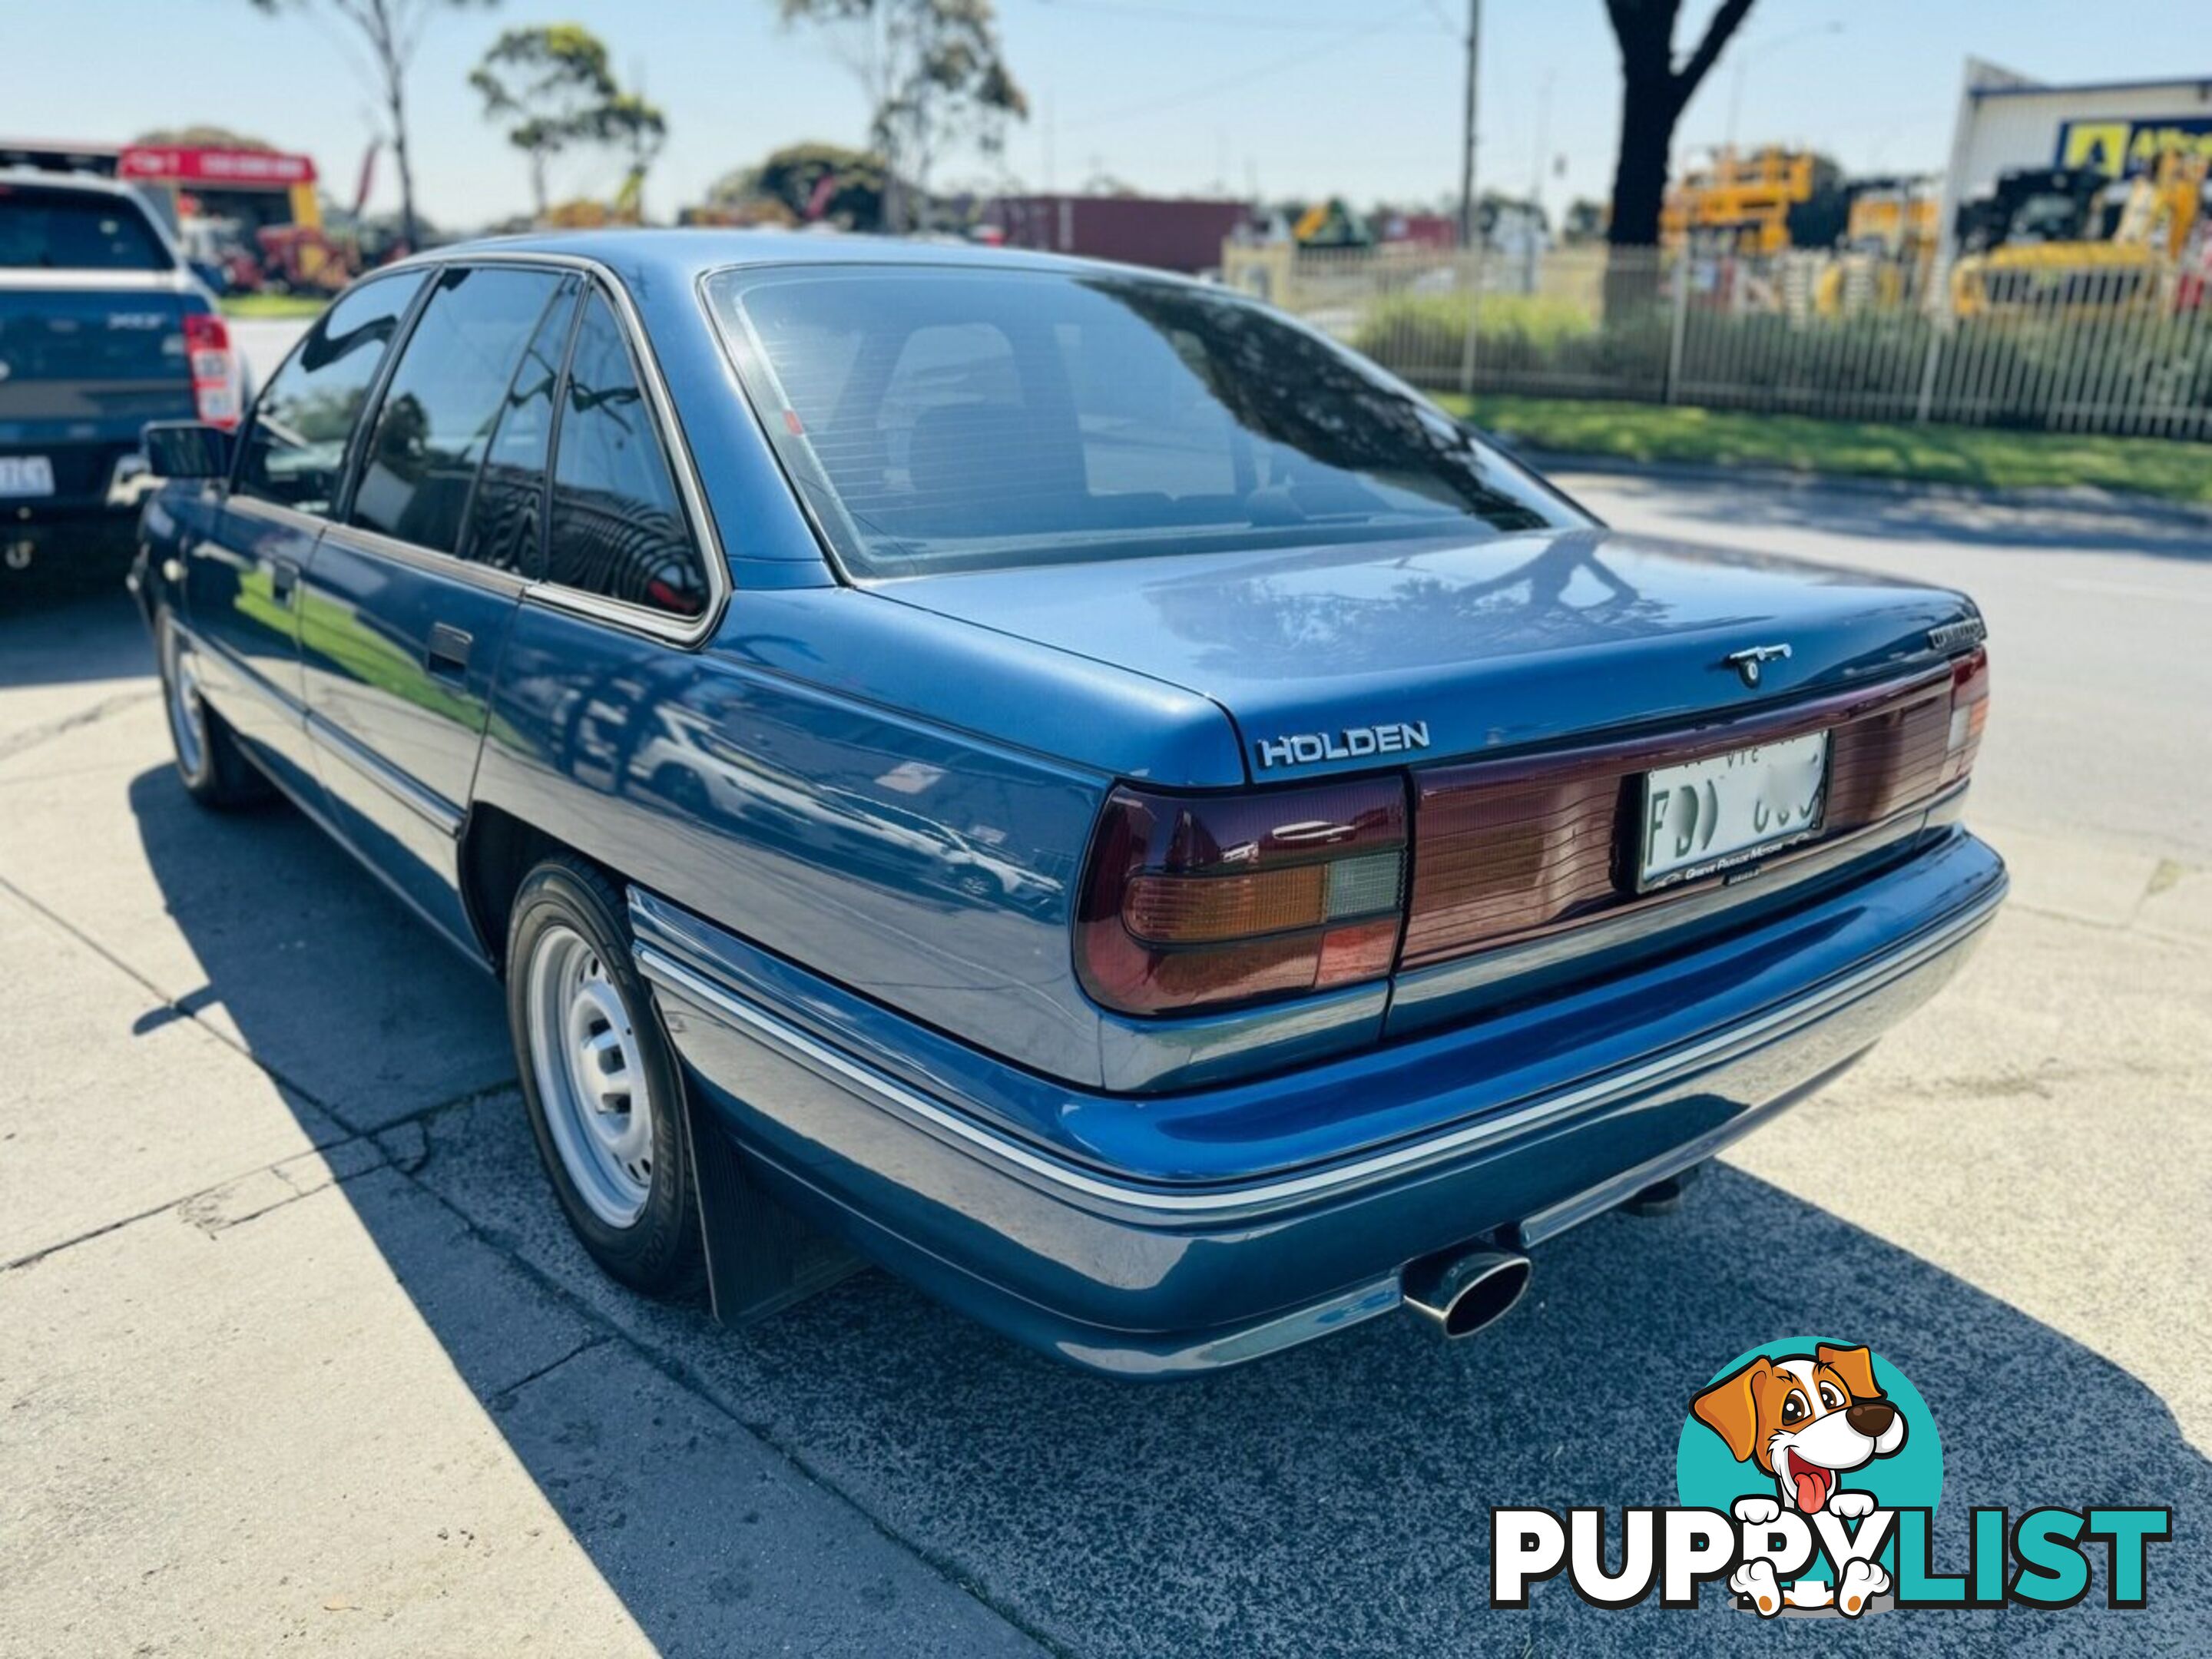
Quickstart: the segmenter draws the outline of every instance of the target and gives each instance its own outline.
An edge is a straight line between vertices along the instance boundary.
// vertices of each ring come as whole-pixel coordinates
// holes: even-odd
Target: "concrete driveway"
[[[1568,483],[1617,522],[1899,570],[1971,586],[1991,617],[1997,698],[1973,817],[2015,865],[2015,898],[1960,979],[1830,1092],[1744,1144],[1672,1218],[1606,1218],[1541,1250],[1531,1297],[1494,1333],[1449,1349],[1393,1318],[1236,1373],[1153,1389],[1073,1376],[869,1273],[742,1336],[613,1290],[571,1244],[535,1166],[494,987],[444,951],[295,813],[210,817],[177,786],[137,619],[118,596],[0,615],[0,979],[10,1007],[0,1115],[0,1652],[614,1653],[1478,1654],[1826,1644],[1825,1626],[1772,1630],[1731,1612],[1601,1613],[1554,1583],[1522,1614],[1485,1607],[1488,1506],[1672,1502],[1674,1444],[1690,1391],[1746,1346],[1815,1330],[1866,1340],[1903,1367],[1932,1403],[1947,1453],[1939,1559],[1960,1559],[1967,1505],[2156,1502],[2178,1510],[2176,1539],[2153,1550],[2148,1612],[1885,1615],[1851,1633],[1856,1649],[2203,1651],[2212,1641],[2206,1550],[2212,1437],[2212,533],[2201,520],[2005,508],[1918,497],[1590,477]]]

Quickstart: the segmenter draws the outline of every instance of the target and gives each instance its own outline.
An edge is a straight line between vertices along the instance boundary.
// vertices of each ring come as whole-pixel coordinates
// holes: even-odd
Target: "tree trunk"
[[[1680,111],[1670,77],[1635,76],[1625,82],[1619,153],[1613,189],[1613,214],[1607,240],[1614,247],[1652,247],[1660,240],[1660,221],[1667,184],[1672,135]]]
[[[402,235],[408,252],[419,251],[419,239],[414,198],[410,162],[398,70],[393,66],[387,94],[396,161],[400,183]]]
[[[1607,0],[1607,9],[1620,50],[1623,72],[1622,115],[1607,239],[1611,249],[1604,289],[1608,330],[1643,313],[1652,313],[1661,289],[1657,257],[1673,134],[1682,111],[1751,9],[1754,0],[1721,0],[1696,47],[1677,70],[1671,41],[1681,0]]]
[[[367,31],[382,76],[400,185],[402,234],[407,252],[416,252],[418,241],[404,106],[404,58],[389,0],[372,0],[366,18],[356,18]]]
[[[1613,215],[1607,235],[1610,249],[1603,289],[1603,305],[1608,329],[1620,331],[1636,328],[1649,320],[1659,288],[1657,248],[1674,126],[1680,112],[1670,78],[1632,77],[1625,83],[1620,142],[1613,191]]]
[[[894,236],[903,234],[907,228],[906,204],[899,178],[897,149],[885,131],[880,145],[884,155],[884,184],[880,197],[879,228],[881,234]]]
[[[544,149],[533,149],[529,153],[532,185],[535,209],[535,222],[542,226],[547,219],[549,208],[547,176],[548,157]]]

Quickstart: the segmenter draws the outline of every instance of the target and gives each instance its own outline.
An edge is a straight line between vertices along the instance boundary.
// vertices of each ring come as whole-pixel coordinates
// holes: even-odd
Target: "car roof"
[[[696,228],[632,228],[520,234],[477,239],[427,250],[407,263],[452,260],[485,253],[536,254],[586,258],[605,265],[632,283],[658,276],[687,284],[706,272],[732,267],[817,267],[825,264],[1048,270],[1073,274],[1115,272],[1178,283],[1189,281],[1175,274],[1034,251],[853,234]]]
[[[0,166],[0,182],[13,186],[35,186],[52,189],[85,191],[126,198],[143,207],[146,200],[143,190],[134,183],[93,173],[54,169],[21,165]]]

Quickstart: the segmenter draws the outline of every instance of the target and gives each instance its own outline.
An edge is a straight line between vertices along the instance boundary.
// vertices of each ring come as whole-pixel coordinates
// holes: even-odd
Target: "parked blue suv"
[[[157,425],[137,590],[155,636],[184,785],[216,807],[281,789],[450,942],[503,977],[527,1109],[558,1201],[606,1271],[650,1294],[707,1283],[726,1318],[756,1316],[867,1258],[1020,1340],[1094,1370],[1165,1377],[1236,1363],[1404,1307],[1462,1336],[1510,1308],[1542,1242],[1613,1206],[1666,1200],[1705,1158],[1838,1073],[1948,978],[2004,892],[2002,865],[1958,822],[1988,702],[1980,617],[1953,592],[1617,535],[1409,390],[1322,336],[1218,288],[1065,259],[833,239],[660,231],[527,238],[441,252],[356,283],[270,380],[238,433]]]
[[[149,419],[192,417],[225,429],[237,423],[243,372],[212,295],[134,187],[102,178],[0,166],[0,592],[15,574],[38,569],[62,573],[103,565],[112,582],[131,551],[131,532],[149,482],[140,451],[140,430]]]

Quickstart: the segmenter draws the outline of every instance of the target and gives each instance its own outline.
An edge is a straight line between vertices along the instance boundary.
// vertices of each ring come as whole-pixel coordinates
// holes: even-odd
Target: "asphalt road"
[[[1668,1503],[1686,1398],[1718,1364],[1758,1341],[1816,1331],[1871,1342],[1930,1400],[1947,1454],[1939,1555],[1958,1556],[1966,1507],[2145,1500],[2176,1507],[2178,1537],[2154,1551],[2147,1612],[1882,1615],[1850,1634],[1867,1650],[2203,1652],[2212,1643],[2206,1516],[2212,1511],[2212,1224],[2206,1202],[2212,1155],[2212,529],[2202,520],[2005,508],[1905,495],[1589,477],[1568,483],[1617,522],[1958,581],[1979,595],[1992,624],[1996,701],[1972,816],[2015,866],[2015,898],[1954,986],[1826,1094],[1743,1144],[1671,1218],[1605,1218],[1541,1250],[1529,1299],[1480,1340],[1448,1347],[1396,1317],[1202,1382],[1145,1389],[1070,1375],[872,1273],[744,1334],[612,1290],[573,1246],[544,1188],[512,1080],[499,999],[292,812],[218,819],[192,809],[173,778],[143,640],[119,599],[0,610],[0,981],[10,1006],[0,1117],[0,1653],[266,1651],[304,1643],[351,1652],[1015,1652],[1197,1656],[1826,1650],[1830,1626],[1762,1627],[1729,1611],[1600,1613],[1553,1583],[1521,1613],[1484,1605],[1489,1505]]]

